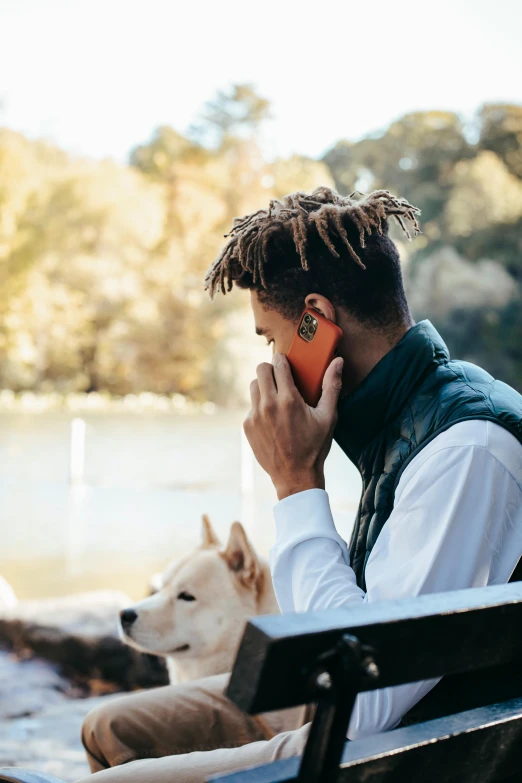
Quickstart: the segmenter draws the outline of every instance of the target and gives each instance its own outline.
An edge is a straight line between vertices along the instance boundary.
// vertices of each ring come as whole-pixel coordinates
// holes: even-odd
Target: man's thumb
[[[342,373],[344,361],[341,357],[336,357],[330,364],[323,378],[322,391],[322,395],[316,408],[326,415],[333,418],[336,412],[337,404],[342,386]]]

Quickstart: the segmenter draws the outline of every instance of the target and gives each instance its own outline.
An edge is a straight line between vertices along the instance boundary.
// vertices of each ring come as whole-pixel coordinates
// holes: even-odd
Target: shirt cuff
[[[321,489],[311,489],[288,496],[274,506],[274,516],[276,531],[276,539],[272,552],[293,547],[306,540],[317,538],[329,538],[335,541],[340,545],[345,562],[349,565],[349,558],[346,543],[339,535],[335,527],[327,492]]]

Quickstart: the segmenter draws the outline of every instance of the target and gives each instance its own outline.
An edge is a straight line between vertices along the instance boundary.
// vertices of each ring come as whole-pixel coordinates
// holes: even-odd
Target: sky
[[[231,83],[251,82],[271,103],[273,117],[264,132],[265,147],[271,156],[299,153],[318,157],[339,139],[356,139],[384,128],[394,119],[414,110],[449,109],[469,118],[482,103],[496,101],[522,103],[522,2],[518,0],[417,0],[413,4],[377,0],[263,0],[257,3],[233,0],[35,0],[0,0],[0,123],[35,137],[43,137],[76,154],[125,160],[133,146],[148,140],[157,126],[168,123],[183,133],[194,120],[203,103]]]

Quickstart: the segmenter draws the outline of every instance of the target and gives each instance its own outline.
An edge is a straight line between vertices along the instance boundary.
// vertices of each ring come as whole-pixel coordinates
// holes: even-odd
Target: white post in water
[[[70,575],[80,574],[83,551],[84,531],[83,507],[86,491],[84,480],[85,454],[85,441],[86,425],[84,419],[74,418],[71,423],[69,473],[68,510],[67,518],[66,551],[67,570]]]
[[[254,456],[243,429],[241,428],[241,518],[240,520],[245,527],[248,533],[252,533],[254,528],[255,518],[254,474],[255,462]]]
[[[86,425],[84,420],[79,418],[74,418],[71,423],[70,460],[70,467],[69,480],[70,484],[83,483],[84,476],[85,454],[85,437]]]

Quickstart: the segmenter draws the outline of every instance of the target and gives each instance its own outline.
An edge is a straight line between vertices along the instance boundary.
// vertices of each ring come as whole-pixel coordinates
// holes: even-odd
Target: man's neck
[[[339,353],[344,359],[342,396],[348,394],[360,384],[383,357],[401,340],[404,335],[414,324],[412,319],[388,333],[380,332],[370,329],[354,319],[342,313],[338,322],[343,331],[344,336],[339,348]]]

